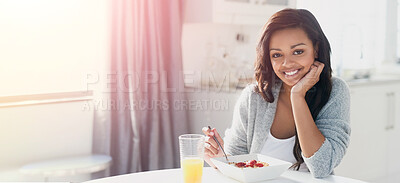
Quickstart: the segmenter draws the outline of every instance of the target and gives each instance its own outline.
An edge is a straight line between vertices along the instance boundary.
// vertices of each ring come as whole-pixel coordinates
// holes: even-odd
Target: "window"
[[[108,7],[107,0],[60,0],[56,1],[50,0],[1,0],[0,5],[0,81],[1,86],[0,97],[39,94],[79,91],[87,90],[85,80],[87,74],[93,74],[99,70],[95,67],[104,64],[108,58],[109,42]]]

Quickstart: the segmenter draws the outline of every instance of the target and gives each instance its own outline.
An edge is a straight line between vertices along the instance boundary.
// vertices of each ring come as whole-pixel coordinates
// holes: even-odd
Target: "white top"
[[[183,183],[183,174],[181,168],[171,169],[144,172],[128,174],[116,176],[105,178],[89,181],[83,183],[121,183],[144,182],[152,182],[175,183]],[[275,179],[267,181],[270,183],[330,183],[365,183],[365,182],[349,178],[338,176],[330,175],[327,177],[320,179],[314,179],[310,172],[301,172],[288,170],[284,172],[281,176]],[[217,170],[211,167],[204,167],[203,170],[202,182],[209,183],[209,182],[228,183],[237,183],[239,182],[224,175]]]
[[[269,130],[267,138],[263,147],[260,153],[261,154],[269,156],[285,161],[289,162],[293,164],[297,162],[293,154],[293,149],[295,142],[295,136],[285,139],[279,139],[274,137]],[[305,163],[302,163],[300,167],[299,171],[309,171]]]

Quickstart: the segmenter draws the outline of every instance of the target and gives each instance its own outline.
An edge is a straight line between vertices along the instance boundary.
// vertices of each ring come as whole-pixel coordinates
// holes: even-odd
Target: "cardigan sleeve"
[[[325,137],[325,141],[321,146],[312,156],[307,158],[303,154],[302,156],[312,175],[317,178],[322,178],[330,175],[335,167],[339,165],[344,155],[349,144],[350,134],[351,131],[349,122],[350,120],[350,93],[347,84],[343,80],[336,78],[332,78],[332,90],[330,98],[325,106],[322,108],[315,121],[318,128]]]
[[[230,128],[225,131],[224,144],[224,149],[227,154],[233,155],[248,154],[247,141],[247,135],[246,131],[248,122],[249,99],[252,92],[252,87],[250,87],[254,85],[248,85],[242,92],[234,107],[232,123]]]

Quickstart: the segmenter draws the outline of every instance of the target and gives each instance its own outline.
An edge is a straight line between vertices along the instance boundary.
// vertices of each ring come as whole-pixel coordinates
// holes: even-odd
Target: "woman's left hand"
[[[310,71],[292,87],[291,91],[291,95],[296,95],[301,97],[305,97],[307,91],[310,89],[319,81],[320,75],[324,67],[324,64],[318,61],[314,61],[310,68]]]

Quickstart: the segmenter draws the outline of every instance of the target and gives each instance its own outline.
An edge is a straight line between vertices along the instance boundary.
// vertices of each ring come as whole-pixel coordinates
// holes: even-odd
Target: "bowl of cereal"
[[[228,156],[229,162],[224,157],[212,158],[211,160],[221,173],[227,176],[242,182],[254,182],[267,180],[274,179],[280,176],[284,172],[292,165],[291,163],[274,158],[260,154],[248,154],[244,155]]]

